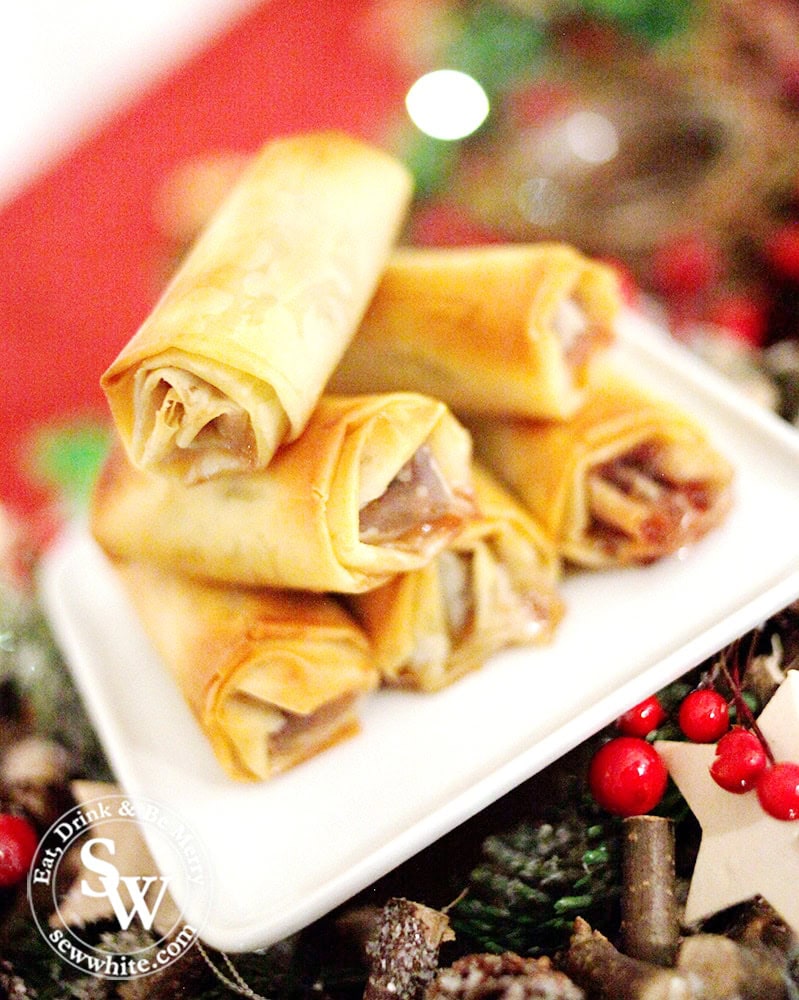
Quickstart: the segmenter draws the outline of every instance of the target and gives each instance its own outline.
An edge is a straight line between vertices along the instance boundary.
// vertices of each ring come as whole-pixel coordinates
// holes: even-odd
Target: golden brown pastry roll
[[[103,375],[102,384],[121,437],[135,465],[195,481],[224,472],[263,468],[280,443],[298,437],[363,314],[404,218],[411,193],[410,174],[400,162],[381,150],[336,132],[320,132],[275,140],[253,159],[196,242],[148,318]]]
[[[595,357],[614,339],[613,323],[620,306],[619,286],[611,269],[562,244],[543,243],[459,248],[398,249],[393,253],[361,325],[330,383],[334,391],[357,392],[411,389],[441,398],[457,412],[517,414],[529,417],[564,418],[583,402],[588,375]]]
[[[235,779],[263,780],[304,760],[358,731],[357,709],[363,695],[378,683],[369,643],[362,629],[333,598],[294,591],[237,588],[210,584],[142,562],[116,562],[115,567],[133,607],[154,648],[174,678],[226,771]]]
[[[351,598],[351,606],[373,641],[377,666],[385,683],[429,691],[439,689],[481,666],[491,654],[514,645],[547,643],[563,614],[563,604],[555,589],[559,568],[554,547],[524,508],[484,470],[474,468],[475,492],[479,513],[469,521],[448,547],[424,568],[397,577],[380,588]]]
[[[319,591],[355,592],[379,585],[396,573],[418,568],[443,548],[473,511],[470,437],[442,402],[415,394],[399,393],[359,397],[323,397],[300,439],[281,448],[265,471],[229,475],[191,484],[134,469],[119,447],[109,458],[97,483],[91,509],[91,527],[104,550],[119,558],[143,558],[223,582]]]
[[[587,568],[651,562],[699,539],[721,522],[730,507],[733,472],[727,460],[716,450],[694,418],[616,374],[604,370],[584,407],[566,423],[484,420],[473,428],[476,454],[514,491],[539,521],[565,560]]]

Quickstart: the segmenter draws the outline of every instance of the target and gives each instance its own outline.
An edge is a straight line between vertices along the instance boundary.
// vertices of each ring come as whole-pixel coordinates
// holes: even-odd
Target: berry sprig
[[[720,670],[730,686],[742,725],[733,727],[718,739],[715,758],[710,766],[711,777],[722,788],[735,794],[745,794],[754,790],[762,808],[769,815],[778,820],[790,821],[799,819],[799,764],[788,761],[777,761],[766,739],[742,696],[738,671],[731,672],[722,659]]]
[[[738,644],[730,648],[737,653],[731,666],[724,651],[717,662],[717,674],[729,689],[729,698],[718,691],[709,678],[682,697],[673,714],[684,737],[692,742],[716,744],[716,753],[710,768],[710,775],[721,788],[733,794],[744,794],[754,791],[763,810],[777,820],[790,821],[799,819],[799,762],[776,760],[744,695],[740,673]],[[588,787],[595,801],[604,809],[619,816],[630,816],[648,812],[658,807],[666,788],[668,775],[666,767],[651,742],[659,728],[669,721],[669,713],[658,695],[651,695],[616,719],[617,735],[602,745],[593,756],[588,769]]]
[[[742,795],[754,789],[761,807],[767,814],[778,820],[791,821],[799,819],[799,763],[788,761],[777,761],[751,710],[743,697],[740,670],[740,657],[736,656],[731,666],[727,662],[726,654],[722,653],[718,665],[719,671],[729,686],[736,709],[744,724],[738,736],[733,729],[728,735],[735,736],[734,740],[718,742],[716,757],[710,769],[711,776],[722,788]]]

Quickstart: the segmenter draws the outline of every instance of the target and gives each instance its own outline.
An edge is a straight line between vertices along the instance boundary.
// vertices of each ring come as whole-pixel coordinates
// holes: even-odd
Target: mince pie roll
[[[563,559],[586,568],[652,562],[700,539],[723,520],[731,504],[733,470],[693,417],[607,369],[598,379],[585,406],[567,422],[483,421],[473,427],[476,454],[515,492],[555,543]]]
[[[212,746],[216,757],[230,776],[242,780],[263,780],[283,771],[359,731],[358,708],[365,694],[374,689],[377,679],[366,634],[334,599],[321,595],[266,589],[251,589],[211,584],[143,562],[116,562],[115,567],[132,606],[153,647],[171,674]]]
[[[148,318],[103,375],[102,382],[120,436],[135,466],[196,482],[221,473],[263,468],[280,443],[298,437],[361,318],[406,215],[412,188],[409,171],[390,154],[332,130],[284,138],[269,143],[253,158],[194,244]]]
[[[442,402],[416,394],[399,393],[358,397],[323,397],[301,437],[280,448],[266,470],[228,475],[192,484],[135,469],[118,446],[110,455],[96,485],[91,507],[91,528],[99,544],[117,558],[142,558],[221,582],[339,592],[358,592],[381,584],[396,573],[418,568],[443,548],[473,511],[470,436]]]
[[[473,469],[478,514],[466,524],[449,546],[424,568],[396,577],[380,588],[352,597],[350,605],[372,639],[377,667],[384,683],[429,691],[442,688],[467,673],[479,668],[492,654],[509,647],[526,644],[544,644],[550,640],[565,608],[556,590],[559,568],[554,546],[524,508],[484,470]]]
[[[565,418],[581,405],[592,365],[614,338],[614,322],[621,304],[618,284],[612,269],[563,244],[543,243],[459,248],[401,248],[394,251],[358,331],[330,383],[334,391],[357,392],[411,389],[441,398],[457,412],[522,415],[526,417]]]

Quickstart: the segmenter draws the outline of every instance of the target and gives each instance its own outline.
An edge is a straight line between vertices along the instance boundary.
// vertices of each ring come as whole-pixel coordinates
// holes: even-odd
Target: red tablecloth
[[[98,381],[103,370],[146,315],[157,293],[158,236],[151,213],[156,192],[171,169],[190,155],[217,150],[252,151],[272,135],[334,126],[379,142],[389,124],[400,117],[407,80],[367,30],[370,0],[271,0],[230,27],[203,52],[125,109],[0,211],[0,270],[4,277],[0,305],[0,340],[4,407],[0,428],[0,501],[26,512],[43,498],[24,470],[32,430],[51,421],[83,415],[105,418],[107,412]]]

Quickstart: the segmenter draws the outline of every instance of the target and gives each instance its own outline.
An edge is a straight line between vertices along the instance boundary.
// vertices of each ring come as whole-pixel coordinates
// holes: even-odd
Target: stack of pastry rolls
[[[615,371],[608,351],[621,301],[611,269],[567,246],[543,243],[454,249],[409,249],[393,254],[358,332],[331,381],[344,392],[372,385],[384,388],[422,387],[448,403],[471,431],[476,458],[522,503],[567,567],[598,568],[649,563],[697,541],[724,519],[731,502],[732,469],[693,417]]]
[[[296,764],[357,730],[359,702],[380,683],[370,639],[335,593],[365,590],[430,561],[473,512],[470,438],[443,403],[414,392],[335,397],[326,392],[327,380],[359,323],[401,227],[411,195],[410,175],[394,158],[366,144],[331,131],[277,140],[254,159],[194,244],[151,314],[102,377],[119,438],[98,480],[90,512],[93,534],[110,557],[152,644],[171,671],[225,769],[235,778],[261,780]]]
[[[262,781],[358,731],[361,700],[383,684],[435,692],[483,665],[494,652],[513,645],[547,643],[565,610],[557,589],[565,561],[594,566],[655,558],[675,543],[697,538],[722,516],[730,470],[690,420],[612,380],[597,379],[596,370],[612,338],[619,294],[610,270],[559,243],[443,251],[395,247],[412,192],[409,174],[392,156],[339,133],[323,132],[272,141],[246,168],[198,237],[147,320],[102,377],[119,438],[96,483],[91,510],[91,532],[109,557],[154,648],[169,668],[225,770],[236,779]]]

